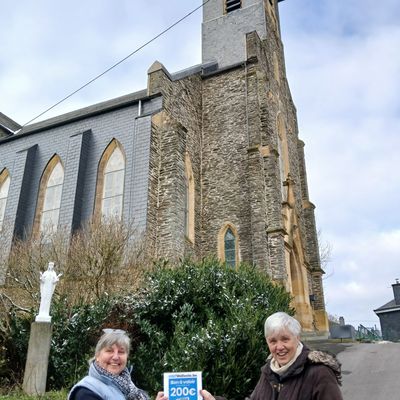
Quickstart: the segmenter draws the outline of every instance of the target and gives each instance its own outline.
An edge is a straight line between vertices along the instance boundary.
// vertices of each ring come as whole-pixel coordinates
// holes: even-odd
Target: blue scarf
[[[148,394],[144,391],[136,387],[132,381],[128,369],[126,368],[118,375],[113,374],[109,372],[97,364],[97,362],[93,362],[93,365],[98,374],[107,378],[112,381],[115,386],[121,391],[127,400],[150,400]]]

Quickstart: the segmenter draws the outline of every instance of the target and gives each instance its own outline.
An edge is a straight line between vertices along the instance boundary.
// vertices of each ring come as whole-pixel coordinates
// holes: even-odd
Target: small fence
[[[382,339],[379,331],[375,328],[368,328],[360,324],[358,327],[356,335],[357,340],[364,341],[368,340],[369,341],[380,340]]]

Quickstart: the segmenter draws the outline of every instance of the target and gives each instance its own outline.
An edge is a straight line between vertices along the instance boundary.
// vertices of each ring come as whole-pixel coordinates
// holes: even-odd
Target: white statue
[[[39,314],[36,316],[35,321],[40,322],[51,322],[51,318],[49,314],[50,308],[51,299],[55,289],[55,286],[59,279],[62,274],[57,275],[54,269],[54,262],[49,262],[47,271],[40,272],[40,292],[41,298],[39,310]]]

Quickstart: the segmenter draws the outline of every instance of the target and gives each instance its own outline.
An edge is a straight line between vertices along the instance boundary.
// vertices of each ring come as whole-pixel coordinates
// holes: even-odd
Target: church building
[[[39,236],[45,232],[54,232],[62,226],[72,233],[92,218],[116,217],[127,223],[134,223],[156,250],[157,256],[175,259],[188,256],[198,258],[214,255],[233,267],[242,261],[255,265],[291,292],[296,313],[305,332],[310,335],[327,336],[329,328],[325,309],[321,267],[313,205],[309,198],[303,143],[299,138],[296,113],[286,78],[278,8],[279,0],[210,0],[203,5],[202,42],[202,64],[172,74],[157,60],[149,68],[146,89],[23,127],[0,113],[0,229],[2,233],[1,253],[4,259],[11,249],[13,237]],[[0,269],[0,284],[4,283],[5,271]]]

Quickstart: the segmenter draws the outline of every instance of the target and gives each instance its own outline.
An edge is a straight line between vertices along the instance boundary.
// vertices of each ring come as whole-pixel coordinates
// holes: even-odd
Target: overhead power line
[[[98,75],[83,85],[66,96],[50,107],[45,110],[29,121],[22,125],[21,129],[27,125],[34,121],[54,108],[80,91],[98,79],[103,76],[135,54],[163,35],[201,8],[211,0],[205,0],[202,4],[191,11],[168,27],[148,41],[139,47],[122,59],[114,64]]]

